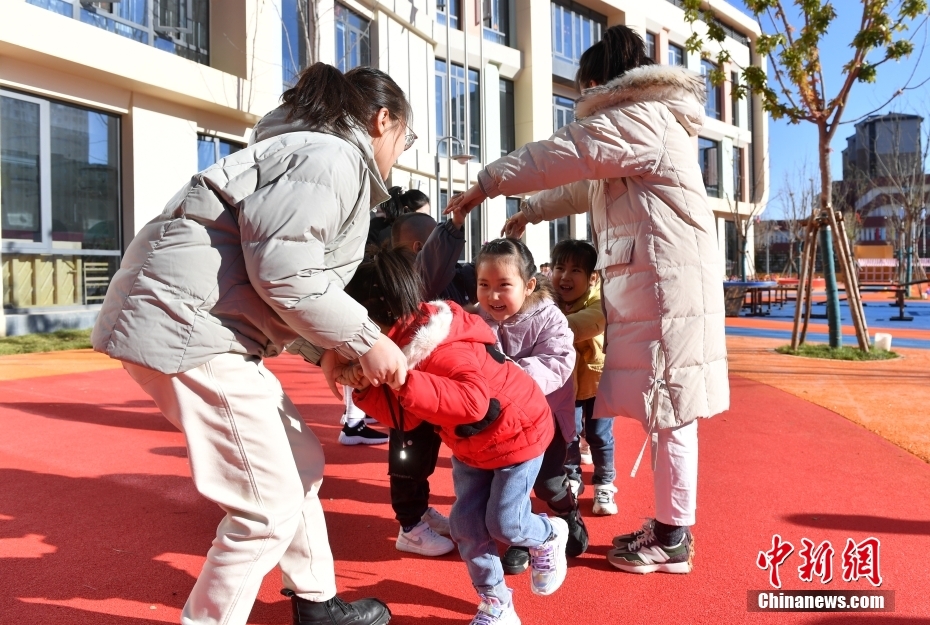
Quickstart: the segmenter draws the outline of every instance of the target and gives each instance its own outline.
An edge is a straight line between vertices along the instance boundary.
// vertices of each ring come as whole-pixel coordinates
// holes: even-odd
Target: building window
[[[439,26],[446,26],[446,16],[449,16],[449,28],[459,29],[459,23],[461,12],[461,0],[436,0],[436,11],[437,9],[436,21]]]
[[[516,149],[515,128],[515,112],[514,83],[506,79],[500,79],[500,129],[501,151],[502,156],[508,154]]]
[[[453,136],[466,145],[469,153],[476,158],[480,158],[480,97],[479,76],[477,71],[469,68],[467,74],[469,117],[469,135],[466,140],[466,75],[465,68],[456,64],[451,64],[451,82],[447,80],[447,62],[437,59],[435,63],[437,137]],[[449,142],[442,141],[439,145],[439,155],[446,156]],[[453,154],[458,153],[458,148],[453,148]],[[451,119],[448,118],[451,103]],[[451,93],[448,91],[451,83]]]
[[[557,130],[566,125],[574,121],[574,101],[564,97],[553,95],[553,116],[554,130]]]
[[[54,101],[0,90],[0,227],[3,254],[4,308],[15,308],[74,305],[99,302],[118,263],[120,252],[120,119],[116,116]]]
[[[738,90],[739,84],[739,76],[737,72],[731,72],[731,108],[732,112],[731,117],[731,124],[737,127],[740,127],[739,104]]]
[[[285,91],[295,85],[301,70],[309,65],[309,60],[312,56],[307,46],[312,46],[310,36],[310,25],[311,21],[309,0],[281,0],[281,22],[282,54],[283,86]]]
[[[516,214],[520,212],[520,204],[521,200],[519,198],[507,197],[506,200],[506,218],[509,219],[516,215]]]
[[[484,0],[484,39],[490,41],[506,46],[510,46],[510,21],[509,0]]]
[[[477,257],[485,240],[483,232],[483,215],[484,209],[483,205],[479,205],[469,213],[467,223],[468,232],[466,232],[467,239],[470,250],[470,261],[474,261]]]
[[[745,201],[744,187],[743,166],[744,161],[743,156],[744,148],[733,147],[733,166],[734,196],[737,201]]]
[[[356,67],[370,65],[370,38],[369,33],[371,21],[337,2],[334,9],[335,17],[336,41],[336,65],[342,72],[346,72]]]
[[[568,216],[549,221],[549,228],[550,250],[558,243],[564,240],[571,238],[570,231],[570,218]]]
[[[685,51],[683,47],[669,43],[668,48],[668,65],[686,67],[686,62]]]
[[[720,179],[719,172],[720,146],[719,142],[701,137],[699,137],[699,163],[707,195],[710,197],[720,198]]]
[[[553,63],[553,75],[570,82],[574,81],[582,53],[600,40],[607,22],[605,17],[573,2],[558,3],[552,2],[551,9]]]
[[[202,171],[229,155],[243,149],[242,145],[206,135],[198,135],[198,170]]]
[[[656,61],[657,57],[657,49],[656,36],[654,33],[646,31],[646,35],[645,40],[647,55],[651,60]]]
[[[209,0],[121,0],[117,2],[92,2],[88,0],[77,2],[66,2],[62,0],[26,0],[30,4],[65,15],[116,34],[205,65],[209,65]]]
[[[704,77],[706,93],[705,109],[705,113],[708,117],[719,120],[722,119],[722,107],[721,86],[717,86],[713,85],[711,78],[713,72],[717,70],[717,65],[706,59],[702,59],[701,64],[701,72]]]

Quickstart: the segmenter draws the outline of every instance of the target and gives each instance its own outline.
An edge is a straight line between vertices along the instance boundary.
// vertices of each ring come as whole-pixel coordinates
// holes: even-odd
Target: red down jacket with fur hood
[[[438,301],[420,305],[423,315],[415,321],[395,325],[388,335],[404,352],[408,360],[409,373],[405,384],[399,391],[393,391],[385,385],[354,392],[355,404],[368,414],[387,426],[409,430],[426,421],[438,426],[441,438],[459,460],[470,466],[486,469],[494,469],[523,462],[542,455],[554,435],[554,419],[545,397],[536,382],[512,361],[498,362],[486,348],[497,341],[486,323],[479,316],[468,314],[453,302]],[[457,436],[456,426],[480,422],[488,413],[493,398],[500,403],[500,415],[485,429],[469,437]],[[403,425],[399,424],[403,412]]]

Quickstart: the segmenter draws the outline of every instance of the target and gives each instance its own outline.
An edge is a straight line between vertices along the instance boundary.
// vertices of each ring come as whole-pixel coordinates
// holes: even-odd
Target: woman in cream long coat
[[[641,420],[652,448],[657,516],[635,532],[616,537],[609,559],[619,569],[642,573],[657,571],[688,573],[691,568],[697,473],[697,418],[715,415],[729,408],[722,283],[714,215],[708,205],[694,142],[703,122],[704,79],[682,68],[655,65],[646,57],[642,39],[625,26],[615,26],[581,57],[578,85],[587,88],[576,105],[576,121],[563,127],[550,140],[531,143],[480,171],[478,185],[451,201],[448,210],[468,211],[486,198],[545,190],[529,198],[505,227],[506,234],[520,237],[526,225],[590,210],[607,318],[605,368],[596,400],[595,417],[624,416]]]

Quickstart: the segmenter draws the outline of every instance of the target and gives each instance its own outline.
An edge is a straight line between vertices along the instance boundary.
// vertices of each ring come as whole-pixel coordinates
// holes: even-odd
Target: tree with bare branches
[[[769,58],[774,80],[770,80],[762,66],[752,65],[742,68],[743,81],[733,87],[738,97],[745,97],[748,89],[759,96],[763,108],[775,119],[785,118],[791,123],[809,122],[817,129],[820,188],[819,212],[823,224],[828,224],[833,232],[839,231],[832,200],[832,179],[830,161],[831,143],[843,117],[852,88],[858,82],[874,83],[879,66],[889,61],[899,61],[914,52],[913,35],[926,24],[927,4],[926,0],[859,0],[861,17],[859,29],[850,42],[851,58],[843,67],[844,75],[835,94],[828,94],[819,46],[838,14],[830,0],[797,0],[793,7],[784,0],[744,0],[744,4],[756,18],[763,33],[756,40],[756,52]],[[718,43],[717,68],[709,74],[713,84],[722,84],[727,78],[721,68],[733,60],[723,43],[726,32],[711,9],[705,8],[703,0],[684,0],[686,20],[692,24],[702,20],[706,26],[706,40]],[[851,289],[847,283],[847,294],[860,348],[866,352],[869,348],[869,338],[857,286]],[[838,236],[832,238],[845,278],[856,284],[848,248]],[[838,314],[838,297],[831,291],[829,298],[831,347],[841,344]],[[687,42],[688,51],[705,53],[705,36],[695,31]],[[799,330],[800,314],[797,313],[791,344],[796,348],[807,324]],[[802,275],[798,295],[799,311],[804,298],[810,295]],[[830,272],[833,266],[831,259],[823,265]],[[846,0],[844,10],[851,10],[852,0]],[[904,85],[896,94],[906,91],[911,85]],[[793,19],[801,22],[800,28],[792,24]]]

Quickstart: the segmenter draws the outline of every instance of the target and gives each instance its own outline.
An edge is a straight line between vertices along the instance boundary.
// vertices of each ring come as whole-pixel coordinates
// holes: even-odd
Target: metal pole
[[[821,244],[824,264],[823,268],[827,295],[827,310],[829,333],[829,346],[834,349],[842,347],[842,340],[840,310],[834,260],[832,237],[832,231],[828,223],[822,223],[820,228]]]
[[[448,126],[447,135],[453,135],[452,105],[451,80],[452,66],[450,48],[450,34],[451,4],[452,0],[445,0],[446,4],[445,34],[446,36],[446,72],[447,94]],[[453,184],[452,181],[452,162],[451,153],[452,145],[450,141],[447,151],[447,204],[451,201]]]
[[[464,142],[465,154],[470,154],[470,74],[468,52],[469,28],[468,13],[467,8],[470,0],[463,0],[462,11],[462,17],[463,46],[464,58],[463,64],[464,72]],[[466,225],[467,241],[474,241],[475,233],[471,232],[471,226],[472,222],[470,218]],[[469,186],[469,164],[467,160],[464,164],[465,172],[464,188],[467,190]],[[470,248],[466,253],[466,258],[471,261]],[[480,210],[479,206],[476,210]]]

